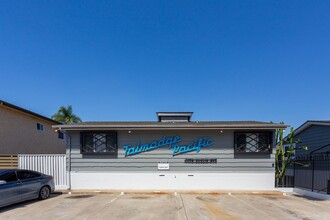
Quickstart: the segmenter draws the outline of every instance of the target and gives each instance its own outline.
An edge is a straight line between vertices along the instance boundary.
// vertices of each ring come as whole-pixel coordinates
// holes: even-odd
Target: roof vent
[[[158,121],[161,122],[190,122],[191,117],[193,113],[194,112],[157,112]]]

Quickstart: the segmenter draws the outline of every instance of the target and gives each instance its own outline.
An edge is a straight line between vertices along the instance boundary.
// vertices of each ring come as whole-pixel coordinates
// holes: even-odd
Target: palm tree
[[[82,121],[77,115],[73,114],[72,107],[71,105],[68,105],[68,107],[61,106],[57,113],[51,116],[52,119],[61,123],[66,124],[74,124]]]

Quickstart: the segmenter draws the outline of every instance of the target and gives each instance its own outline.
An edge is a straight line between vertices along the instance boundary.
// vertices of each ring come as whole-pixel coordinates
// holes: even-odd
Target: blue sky
[[[194,120],[252,120],[285,122],[296,127],[308,119],[330,119],[330,12],[330,1],[261,1],[155,1],[23,1],[0,1],[0,99],[48,116],[56,112],[59,106],[71,104],[76,114],[86,121],[95,121],[156,120],[156,111],[194,111]]]

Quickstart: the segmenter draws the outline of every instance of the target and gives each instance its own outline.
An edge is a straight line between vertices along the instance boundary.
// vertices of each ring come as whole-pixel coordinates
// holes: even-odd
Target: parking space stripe
[[[114,198],[110,200],[110,201],[104,204],[97,209],[96,209],[89,215],[83,218],[81,218],[81,220],[85,220],[90,218],[92,216],[96,214],[94,213],[96,213],[103,209],[104,207],[104,206],[108,205],[112,203],[125,194],[122,193],[120,194]]]
[[[266,213],[255,207],[251,205],[247,202],[242,199],[239,198],[231,194],[227,194],[230,196],[238,200],[243,203],[249,207],[262,214],[268,217],[269,215]]]
[[[113,202],[125,194],[121,193],[121,194],[111,200],[109,200],[111,201],[105,204],[109,204]]]
[[[186,219],[187,220],[188,220],[188,217],[185,205],[183,200],[181,194],[179,194],[182,204],[184,211]]]

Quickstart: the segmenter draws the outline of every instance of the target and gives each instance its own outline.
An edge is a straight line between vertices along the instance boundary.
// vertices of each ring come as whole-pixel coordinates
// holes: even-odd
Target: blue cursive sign
[[[177,145],[177,144],[173,146],[172,156],[174,156],[179,154],[188,153],[186,152],[196,151],[196,153],[199,153],[201,149],[201,148],[209,146],[211,146],[213,143],[212,139],[203,138],[199,138],[192,143],[187,145]]]
[[[154,141],[150,143],[141,144],[139,140],[137,144],[137,145],[133,147],[130,146],[132,145],[126,145],[123,147],[125,150],[124,155],[125,157],[141,153],[149,151],[162,147],[167,146],[170,148],[175,144],[180,142],[181,141],[180,136],[169,137],[163,136],[163,138],[162,139],[158,141]]]
[[[134,155],[153,150],[159,148],[167,146],[170,149],[172,149],[172,156],[177,156],[175,155],[183,154],[189,152],[196,151],[197,153],[200,152],[201,148],[209,146],[213,144],[213,143],[212,139],[206,138],[200,138],[196,139],[193,143],[185,145],[178,145],[181,141],[181,137],[180,136],[168,137],[164,136],[161,140],[148,143],[141,144],[139,140],[136,146],[128,145],[123,146],[124,150],[124,155],[125,157]]]

